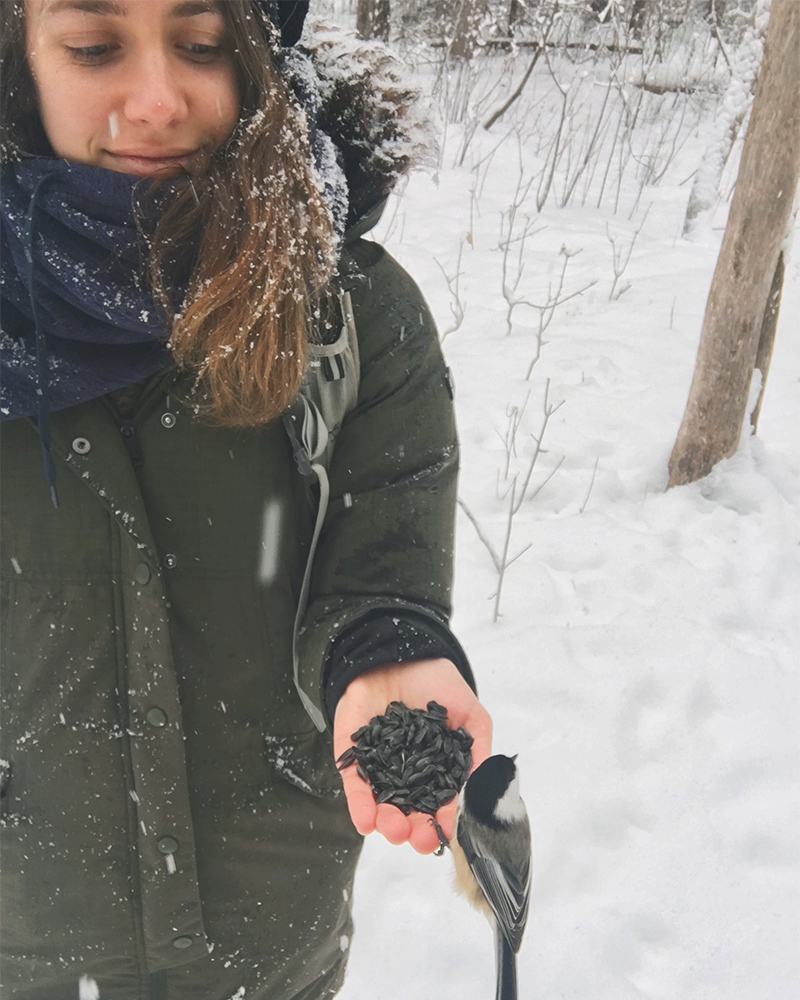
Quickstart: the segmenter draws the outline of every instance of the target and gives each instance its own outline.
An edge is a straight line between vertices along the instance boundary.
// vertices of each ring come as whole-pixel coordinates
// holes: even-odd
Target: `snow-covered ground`
[[[458,271],[463,321],[442,343],[454,376],[463,453],[454,626],[472,659],[482,699],[494,717],[496,751],[517,754],[534,836],[534,879],[528,931],[520,954],[520,999],[791,1000],[800,996],[798,860],[798,427],[800,260],[788,264],[775,352],[757,437],[745,436],[738,452],[702,481],[666,492],[667,464],[688,393],[707,294],[724,226],[725,205],[691,242],[680,236],[691,183],[714,123],[714,105],[689,95],[646,96],[627,159],[619,146],[598,199],[607,161],[598,152],[593,175],[582,174],[571,199],[562,196],[600,113],[608,78],[601,63],[587,67],[553,66],[573,97],[570,142],[542,211],[536,207],[562,99],[542,66],[521,103],[489,132],[478,127],[457,165],[470,122],[449,125],[439,170],[414,176],[375,234],[420,282],[442,331],[453,325],[451,287]],[[493,948],[488,925],[451,891],[450,858],[421,857],[371,836],[366,845],[355,891],[356,932],[343,1000],[490,1000],[494,995]],[[508,334],[502,247],[517,198],[505,287],[512,288],[520,249],[524,270],[512,296],[545,307],[567,263],[561,296],[528,379],[542,310],[518,304]],[[539,437],[541,447],[511,526],[508,556],[497,620],[493,621],[498,575],[486,542],[503,557],[513,477],[518,502]],[[633,242],[630,258],[613,291],[613,239],[621,262]],[[608,147],[617,121],[615,109],[603,134]],[[728,194],[736,172],[732,161],[723,184]]]

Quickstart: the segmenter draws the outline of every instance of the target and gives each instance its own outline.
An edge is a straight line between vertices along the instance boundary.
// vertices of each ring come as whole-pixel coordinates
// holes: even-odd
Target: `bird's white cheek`
[[[522,799],[517,796],[515,798],[507,794],[497,803],[494,813],[498,820],[507,823],[524,820],[527,815],[526,808]]]

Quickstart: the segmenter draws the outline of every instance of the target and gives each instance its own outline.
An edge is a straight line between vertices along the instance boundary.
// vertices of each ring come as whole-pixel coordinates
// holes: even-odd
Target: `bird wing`
[[[501,839],[494,839],[492,853],[483,847],[482,838],[470,835],[460,826],[458,833],[458,841],[469,865],[492,911],[512,949],[516,953],[520,946],[527,918],[531,877],[531,868],[529,858],[521,869],[515,864],[506,863],[497,848],[503,844]]]

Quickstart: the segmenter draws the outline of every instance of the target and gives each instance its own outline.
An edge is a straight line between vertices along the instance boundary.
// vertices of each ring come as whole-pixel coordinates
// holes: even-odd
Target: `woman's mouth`
[[[140,176],[151,176],[161,173],[179,173],[189,171],[190,164],[197,151],[184,149],[163,151],[133,149],[129,150],[114,151],[106,150],[107,164],[111,169]]]

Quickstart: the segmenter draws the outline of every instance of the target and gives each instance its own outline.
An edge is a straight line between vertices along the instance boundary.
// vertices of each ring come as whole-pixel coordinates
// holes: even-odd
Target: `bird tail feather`
[[[496,927],[496,953],[497,983],[496,1000],[517,1000],[517,989],[516,958],[513,951],[501,929]]]

